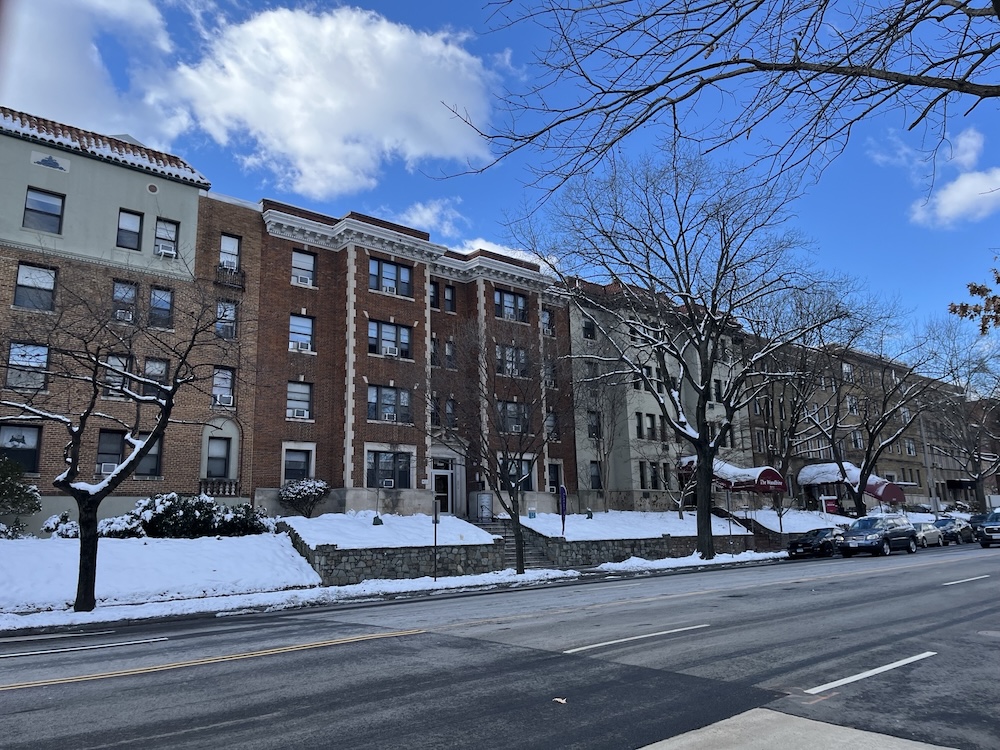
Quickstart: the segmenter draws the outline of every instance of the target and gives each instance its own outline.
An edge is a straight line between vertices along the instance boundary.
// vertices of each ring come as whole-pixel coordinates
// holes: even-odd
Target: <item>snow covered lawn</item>
[[[835,514],[790,509],[785,511],[780,519],[775,511],[771,509],[754,510],[742,511],[738,515],[744,518],[754,520],[771,531],[798,534],[817,528],[825,528],[833,526],[848,526],[856,519]]]
[[[381,515],[382,525],[373,525],[374,511],[357,512],[325,514],[315,518],[287,517],[281,519],[291,527],[309,547],[314,549],[320,545],[333,544],[342,549],[417,547],[434,545],[434,527],[431,517],[423,514],[405,516],[393,515]],[[475,525],[454,516],[440,516],[437,531],[437,545],[461,545],[492,544],[493,536]]]
[[[659,538],[664,535],[693,537],[697,535],[696,516],[691,512],[685,512],[683,519],[675,513],[610,511],[594,513],[591,520],[580,514],[567,515],[565,541],[587,541],[621,539]],[[534,518],[521,518],[521,524],[545,536],[554,537],[562,536],[561,518],[559,514],[540,513]],[[749,531],[742,527],[712,516],[712,535],[750,535]]]

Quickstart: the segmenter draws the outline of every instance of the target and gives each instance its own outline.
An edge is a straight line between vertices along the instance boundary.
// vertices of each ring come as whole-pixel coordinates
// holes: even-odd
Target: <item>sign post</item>
[[[436,583],[437,577],[437,533],[440,516],[440,502],[436,497],[433,502],[433,514],[432,523],[434,531],[434,548],[433,579]]]
[[[562,536],[565,537],[565,528],[567,504],[567,493],[565,485],[560,485],[559,490],[559,498],[560,512],[562,524]]]

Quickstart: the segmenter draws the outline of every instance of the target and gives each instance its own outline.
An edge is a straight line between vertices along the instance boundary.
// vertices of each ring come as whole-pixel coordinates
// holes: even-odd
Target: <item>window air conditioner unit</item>
[[[295,342],[295,349],[299,351],[312,351],[311,342],[305,341]]]
[[[231,271],[237,271],[237,261],[230,259],[221,259],[220,262],[220,268]]]
[[[166,258],[175,258],[177,254],[175,247],[172,244],[159,242],[154,244],[154,254]]]
[[[510,427],[510,432],[513,433],[518,433],[518,434],[522,432],[522,425],[520,424],[512,424]]]
[[[99,473],[102,475],[109,475],[114,472],[117,467],[117,464],[112,462],[105,462],[100,464],[100,469]]]
[[[555,334],[554,329],[550,327],[544,327],[543,330],[544,335],[549,336],[554,336]]]
[[[292,410],[292,416],[295,418],[309,418],[309,410],[302,408],[296,408]]]
[[[707,411],[713,411],[717,409],[721,408],[720,404],[713,401],[707,403]]]
[[[221,406],[230,407],[234,405],[234,396],[231,394],[216,394],[215,397],[216,404]]]
[[[394,346],[386,346],[388,347],[383,347],[382,354],[388,357],[399,357],[399,348]]]
[[[558,441],[560,440],[559,433],[557,432],[548,432],[547,435],[547,439],[551,441]]]
[[[516,316],[513,311],[505,310],[503,314],[503,318],[507,320],[515,320]]]
[[[294,277],[293,276],[293,280],[300,285],[311,286],[312,282],[311,278],[308,276],[303,276],[299,275]]]
[[[128,322],[132,322],[133,318],[133,314],[132,311],[124,309],[116,309],[114,315],[115,319],[118,321]]]
[[[556,386],[555,380],[551,378],[546,378],[544,382],[545,387],[550,388],[555,388]]]
[[[382,288],[382,292],[395,295],[397,292],[397,287],[389,285],[383,285]]]
[[[382,421],[393,422],[397,422],[397,415],[393,412],[385,412],[382,416]]]
[[[557,494],[558,492],[558,487],[553,485],[552,485],[548,487],[548,492],[552,494]]]
[[[394,488],[394,479],[384,479],[381,483],[381,487],[388,489]]]

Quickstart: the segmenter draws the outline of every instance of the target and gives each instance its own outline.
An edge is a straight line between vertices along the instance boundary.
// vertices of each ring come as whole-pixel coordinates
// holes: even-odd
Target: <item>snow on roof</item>
[[[763,471],[774,471],[770,466],[742,468],[716,458],[713,463],[713,471],[716,478],[730,484],[751,483],[756,483]],[[697,462],[697,456],[687,456],[680,459],[680,466],[684,468],[693,468]]]
[[[846,482],[856,487],[860,481],[860,469],[852,463],[844,461],[844,475],[836,463],[824,463],[805,466],[800,471],[798,475],[798,483],[804,486],[808,485],[831,484]],[[868,479],[867,486],[868,490],[875,491],[879,488],[889,484],[888,481],[872,473]]]
[[[205,189],[211,185],[205,177],[179,157],[145,147],[131,139],[127,140],[121,137],[106,136],[0,106],[0,132],[17,137],[84,154],[105,161],[116,163]]]

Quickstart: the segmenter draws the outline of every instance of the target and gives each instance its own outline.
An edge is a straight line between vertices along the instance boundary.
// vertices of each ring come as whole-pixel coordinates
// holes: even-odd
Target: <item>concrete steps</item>
[[[488,522],[475,522],[475,525],[492,534],[502,536],[504,540],[504,568],[516,568],[516,546],[512,526],[509,521],[496,519]],[[540,569],[553,567],[550,561],[526,542],[524,549],[524,563],[525,569]]]

